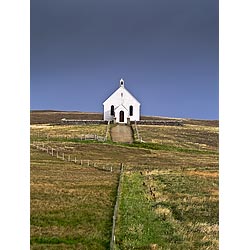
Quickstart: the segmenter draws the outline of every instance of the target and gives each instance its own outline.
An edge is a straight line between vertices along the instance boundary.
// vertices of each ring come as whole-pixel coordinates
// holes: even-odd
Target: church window
[[[132,104],[129,108],[129,115],[132,116],[133,116],[133,108]]]
[[[115,115],[114,110],[114,104],[113,106],[112,104],[111,109],[110,115]]]
[[[121,97],[123,97],[123,93],[121,93]]]

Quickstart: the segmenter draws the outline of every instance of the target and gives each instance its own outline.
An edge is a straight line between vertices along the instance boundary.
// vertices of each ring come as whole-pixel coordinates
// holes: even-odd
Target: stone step
[[[111,138],[113,142],[129,143],[133,143],[134,139],[133,138],[133,132],[131,126],[127,125],[119,125],[119,124],[111,128]]]

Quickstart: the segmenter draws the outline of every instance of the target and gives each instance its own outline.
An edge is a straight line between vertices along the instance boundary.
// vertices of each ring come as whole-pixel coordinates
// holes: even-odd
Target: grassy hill
[[[73,111],[67,111],[45,110],[32,110],[30,113],[30,124],[56,124],[60,123],[62,118],[70,119],[91,120],[101,120],[103,119],[103,115],[104,114],[100,113]],[[208,126],[213,126],[217,127],[219,125],[218,120],[206,120],[182,119],[186,125],[187,124],[201,125]],[[173,120],[173,118],[162,117],[156,116],[141,116],[140,119],[143,120]]]
[[[30,123],[33,124],[51,124],[60,123],[62,118],[71,119],[91,120],[102,120],[103,118],[103,114],[101,113],[89,113],[74,111],[69,111],[71,112],[65,111],[59,111],[47,110],[43,110],[41,111],[31,111],[30,116]]]
[[[61,126],[56,124],[61,118],[80,119],[101,119],[101,114],[93,113],[49,111],[32,111],[31,116],[31,143],[55,149],[54,156],[31,146],[31,249],[109,249],[109,242],[111,237],[112,219],[119,173],[120,164],[124,163],[124,169],[116,229],[116,249],[218,249],[218,161],[219,157],[218,150],[218,121],[183,119],[185,126],[158,126],[142,125],[138,126],[139,136],[144,142],[137,141],[132,144],[120,144],[109,141],[81,140],[85,135],[94,134],[105,137],[107,130],[107,125],[73,125]],[[62,160],[62,154],[65,159],[77,159],[77,163]],[[143,119],[164,119],[160,117],[143,117]],[[106,168],[113,171],[102,171]],[[57,150],[60,157],[56,157]]]

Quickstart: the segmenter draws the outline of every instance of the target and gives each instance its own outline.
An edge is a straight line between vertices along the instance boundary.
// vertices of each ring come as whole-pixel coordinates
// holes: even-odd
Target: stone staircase
[[[134,140],[133,135],[133,131],[130,125],[120,124],[115,125],[117,126],[112,127],[110,133],[111,131],[111,138],[113,142],[128,143],[133,143]]]

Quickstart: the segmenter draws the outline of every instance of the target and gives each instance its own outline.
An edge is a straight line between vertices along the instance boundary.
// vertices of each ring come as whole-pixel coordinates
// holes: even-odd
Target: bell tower
[[[120,87],[124,87],[124,81],[121,77],[120,83]]]

